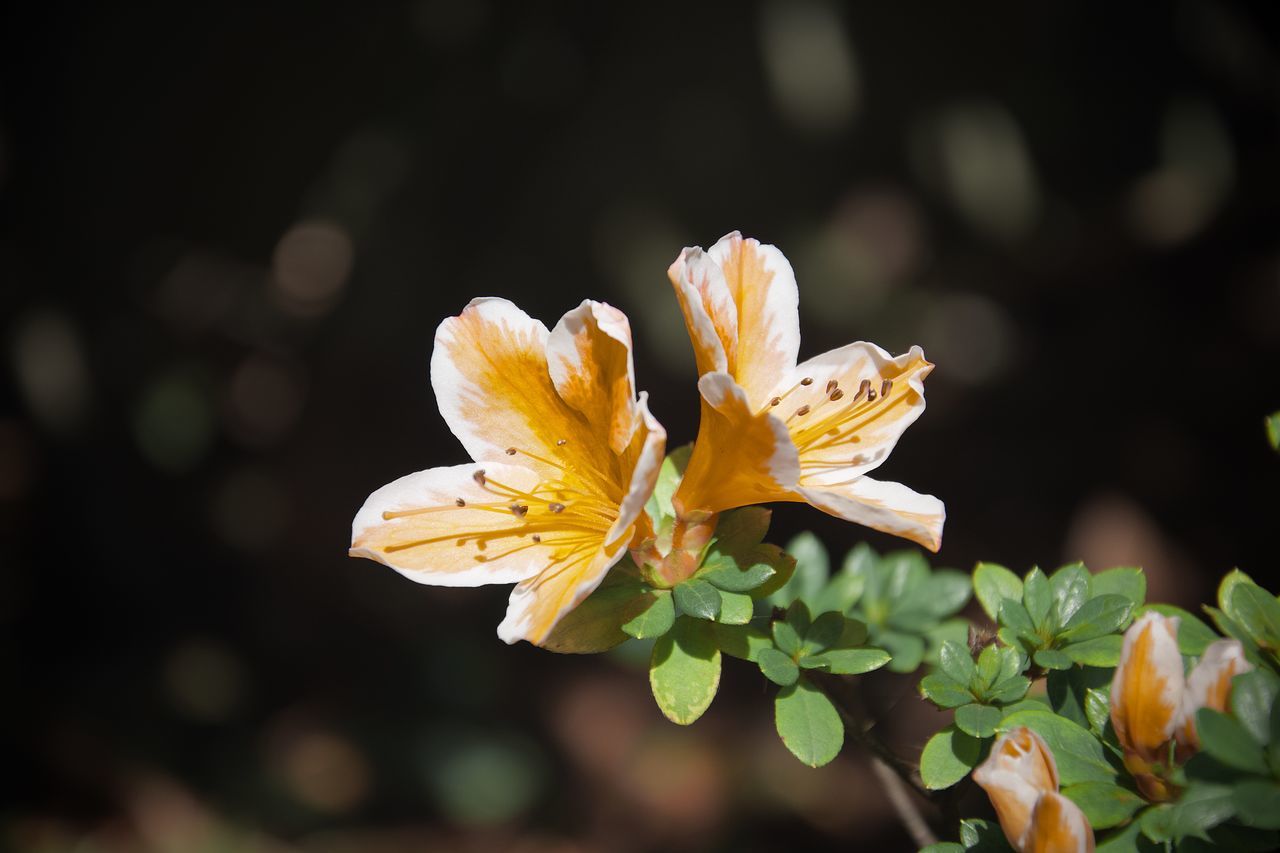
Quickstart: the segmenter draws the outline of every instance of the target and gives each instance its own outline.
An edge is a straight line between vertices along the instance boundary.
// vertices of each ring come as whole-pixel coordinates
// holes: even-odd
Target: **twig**
[[[923,848],[938,842],[938,838],[926,822],[913,801],[911,792],[895,772],[886,764],[877,757],[872,757],[871,765],[884,787],[885,793],[903,825],[918,848]]]

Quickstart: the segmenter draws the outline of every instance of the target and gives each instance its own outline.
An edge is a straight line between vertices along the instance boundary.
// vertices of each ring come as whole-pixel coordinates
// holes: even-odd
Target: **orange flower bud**
[[[1117,737],[1126,754],[1133,754],[1148,763],[1164,760],[1178,721],[1185,687],[1182,658],[1177,645],[1178,618],[1148,611],[1125,632],[1120,661],[1112,682],[1110,715]]]
[[[1084,813],[1074,802],[1056,792],[1048,792],[1041,795],[1037,801],[1031,816],[1030,826],[1026,837],[1021,844],[1014,846],[1022,853],[1093,853],[1095,846],[1093,831]]]
[[[1027,727],[1018,727],[1001,736],[994,744],[988,758],[973,773],[973,778],[988,794],[1005,835],[1017,850],[1030,831],[1033,811],[1042,794],[1057,792],[1059,779],[1053,755],[1041,737]]]
[[[1186,689],[1183,695],[1178,726],[1175,733],[1181,750],[1187,752],[1186,757],[1199,750],[1199,740],[1195,728],[1195,713],[1201,708],[1209,708],[1218,711],[1227,711],[1233,676],[1252,670],[1252,665],[1245,659],[1242,645],[1236,639],[1221,639],[1209,645],[1187,678]]]

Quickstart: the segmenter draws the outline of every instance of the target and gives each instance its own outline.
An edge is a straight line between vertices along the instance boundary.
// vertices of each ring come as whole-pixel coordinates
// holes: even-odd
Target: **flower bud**
[[[1001,736],[994,744],[988,758],[973,773],[973,778],[987,793],[997,814],[1001,826],[1010,843],[1017,849],[1030,831],[1033,811],[1042,794],[1057,792],[1059,778],[1053,755],[1041,737],[1027,727],[1018,727]]]
[[[1195,713],[1201,708],[1209,708],[1221,712],[1227,710],[1233,676],[1252,670],[1252,665],[1245,659],[1243,647],[1239,641],[1234,639],[1220,639],[1209,645],[1187,678],[1186,687],[1182,700],[1176,735],[1180,750],[1187,753],[1186,757],[1199,750],[1199,739],[1195,727]]]
[[[1021,844],[1014,844],[1020,853],[1093,853],[1095,846],[1093,831],[1086,817],[1080,808],[1068,798],[1056,792],[1046,792],[1039,797],[1032,812],[1029,829]]]
[[[1178,617],[1166,617],[1153,611],[1143,615],[1125,632],[1120,661],[1112,681],[1110,715],[1117,737],[1126,754],[1126,765],[1130,754],[1147,764],[1163,760],[1178,723],[1185,686],[1182,658],[1177,645]]]

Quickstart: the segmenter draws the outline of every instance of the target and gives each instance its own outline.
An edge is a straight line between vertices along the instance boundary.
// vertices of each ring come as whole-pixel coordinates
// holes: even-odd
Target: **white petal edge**
[[[665,429],[650,412],[647,392],[641,392],[637,406],[642,421],[647,431],[633,470],[626,494],[619,507],[619,515],[605,537],[605,545],[609,546],[628,533],[645,506],[655,487],[664,457],[667,435]]]
[[[693,283],[697,276],[705,275],[710,279],[709,288],[727,312],[726,318],[732,318],[735,338],[737,318],[736,308],[729,297],[720,266],[709,259],[700,247],[686,247],[668,270],[668,277],[676,289],[688,330],[697,351],[710,353],[712,361],[711,369],[718,371],[728,370],[728,356],[714,324],[703,302],[702,294]]]
[[[562,604],[547,630],[546,635],[540,637],[532,635],[533,610],[538,601],[537,577],[528,578],[515,586],[511,593],[506,613],[497,630],[498,637],[509,645],[524,640],[537,644],[544,640],[563,617],[577,606],[599,586],[609,571],[626,553],[626,540],[621,540],[608,547],[602,545],[593,558],[593,564],[581,578],[572,598]]]
[[[795,492],[814,506],[834,516],[911,540],[934,552],[940,548],[945,517],[945,506],[937,497],[917,492],[897,482],[875,480],[869,477],[862,476],[844,484],[812,487],[796,487]]]
[[[1172,738],[1179,722],[1185,691],[1185,681],[1182,658],[1177,643],[1180,618],[1176,616],[1166,616],[1150,610],[1137,619],[1124,633],[1120,659],[1114,674],[1109,696],[1113,719],[1118,711],[1123,715],[1124,698],[1121,693],[1126,682],[1126,674],[1133,649],[1142,633],[1149,627],[1156,633],[1151,649],[1156,670],[1164,677],[1164,687],[1161,694],[1161,703],[1172,710],[1169,721],[1161,731],[1166,738]]]

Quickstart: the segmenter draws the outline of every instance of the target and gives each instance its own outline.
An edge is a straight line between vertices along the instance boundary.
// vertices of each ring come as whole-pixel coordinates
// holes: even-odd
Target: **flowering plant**
[[[776,732],[798,760],[815,767],[834,760],[848,739],[868,749],[908,830],[932,850],[1067,851],[1280,847],[1280,601],[1239,570],[1227,575],[1206,621],[1172,606],[1146,603],[1146,577],[1135,567],[1093,572],[1081,563],[1019,575],[994,563],[979,563],[971,573],[933,568],[918,549],[879,554],[860,544],[836,568],[817,537],[804,533],[783,547],[767,542],[771,502],[798,502],[938,551],[946,514],[941,500],[870,476],[925,408],[924,381],[933,367],[917,346],[897,357],[863,341],[799,362],[798,290],[790,264],[778,249],[732,233],[707,250],[685,248],[668,271],[697,359],[701,419],[695,443],[666,454],[666,434],[636,390],[628,318],[611,306],[586,300],[549,330],[504,299],[477,299],[438,328],[430,375],[443,416],[473,461],[410,474],[372,493],[353,522],[351,554],[379,561],[421,583],[445,586],[516,583],[499,636],[560,652],[593,653],[635,640],[652,643],[648,676],[658,708],[675,724],[693,724],[716,698],[725,655],[752,663],[773,686]],[[882,667],[907,674],[925,668],[918,692],[949,718],[913,762],[896,756],[876,738],[852,678]],[[959,819],[959,795],[971,781],[987,792],[996,820]]]

